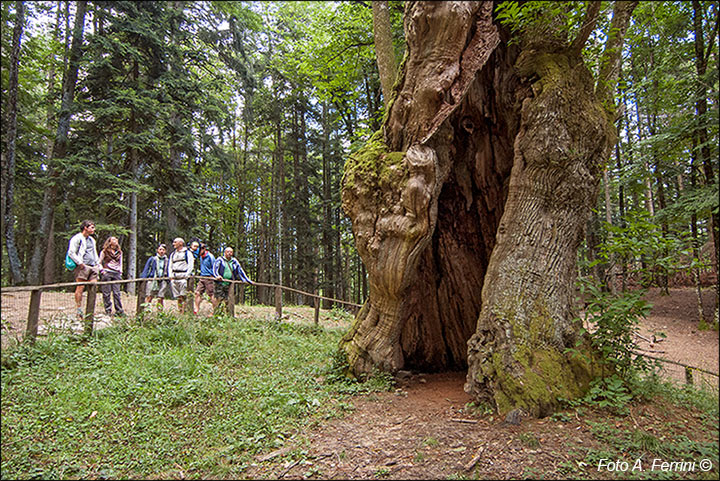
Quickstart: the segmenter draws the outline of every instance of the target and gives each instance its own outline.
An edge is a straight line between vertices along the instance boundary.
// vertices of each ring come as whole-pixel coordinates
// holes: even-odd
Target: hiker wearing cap
[[[213,275],[213,266],[216,258],[210,253],[206,244],[204,243],[200,243],[198,249],[199,274],[201,277],[198,281],[195,291],[194,306],[194,315],[198,314],[203,294],[207,294],[209,300],[212,300],[214,293],[214,280],[212,279]]]

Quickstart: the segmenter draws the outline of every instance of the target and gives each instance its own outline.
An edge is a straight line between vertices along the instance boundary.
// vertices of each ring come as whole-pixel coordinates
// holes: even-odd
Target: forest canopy
[[[98,242],[117,235],[126,254],[125,277],[133,278],[158,245],[177,236],[207,242],[215,254],[229,244],[251,278],[363,303],[368,294],[367,275],[355,247],[350,221],[342,211],[340,190],[345,160],[382,127],[386,106],[377,59],[372,2],[226,2],[38,1],[2,3],[2,286],[71,281],[62,264],[68,241],[84,218],[96,221]],[[580,252],[580,269],[605,279],[615,258],[643,260],[635,275],[642,282],[659,282],[688,264],[687,257],[716,264],[717,241],[710,233],[718,211],[718,2],[667,2],[639,2],[627,31],[616,93],[618,141],[603,174],[602,188]],[[588,33],[581,55],[597,72],[613,2],[602,2],[596,29]],[[511,30],[535,20],[532,2],[496,2],[493,15]],[[389,1],[391,47],[398,66],[405,55],[404,2]],[[570,39],[579,35],[588,2],[559,2]],[[254,294],[259,302],[270,303],[270,293],[259,287]]]

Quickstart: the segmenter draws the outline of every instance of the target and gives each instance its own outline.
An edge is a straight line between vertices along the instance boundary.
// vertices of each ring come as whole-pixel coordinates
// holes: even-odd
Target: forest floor
[[[295,449],[302,449],[307,454],[299,459],[283,458],[291,447],[258,458],[258,462],[247,471],[247,479],[506,479],[528,478],[533,479],[611,479],[614,474],[578,460],[592,457],[593,452],[608,452],[608,448],[598,441],[599,432],[609,425],[618,433],[638,431],[656,435],[661,439],[670,436],[667,426],[678,422],[687,438],[717,444],[717,433],[708,432],[703,426],[702,414],[661,401],[630,406],[630,415],[615,415],[590,408],[579,417],[580,410],[543,419],[526,419],[519,425],[508,424],[501,418],[473,409],[472,400],[464,391],[465,372],[427,374],[415,373],[396,384],[394,391],[354,397],[354,410],[346,417],[321,423],[297,438]],[[652,339],[653,333],[664,332],[666,339],[653,345],[638,337],[638,348],[653,352],[653,355],[718,372],[718,331],[698,329],[697,299],[692,288],[676,288],[667,297],[652,289],[645,298],[654,305],[650,316],[642,322],[641,336]],[[680,383],[684,382],[684,368],[667,364],[664,374]],[[714,290],[706,288],[703,299],[705,312],[710,316],[716,305]],[[695,384],[706,382],[709,389],[717,393],[717,377],[705,375],[701,377],[696,371]],[[653,478],[650,464],[643,468]],[[718,468],[716,460],[713,473],[716,477]],[[279,460],[267,460],[275,454]]]
[[[629,416],[596,409],[576,409],[544,419],[524,419],[520,425],[506,424],[503,419],[474,407],[464,390],[465,372],[412,373],[397,381],[392,391],[353,396],[352,410],[344,417],[319,422],[288,440],[281,450],[261,455],[242,475],[247,479],[490,479],[530,478],[563,479],[569,478],[608,479],[618,474],[598,469],[596,457],[613,452],[620,457],[624,450],[622,433],[642,432],[658,440],[684,436],[696,443],[717,443],[717,431],[709,428],[703,413],[661,400],[630,405]],[[653,304],[650,315],[642,321],[636,347],[652,355],[718,373],[718,331],[698,329],[697,299],[692,288],[671,288],[668,296],[661,295],[657,289],[650,290],[645,298]],[[12,297],[2,296],[3,338],[22,335],[29,293],[14,293]],[[56,326],[73,311],[71,294],[53,293],[55,297],[43,295],[44,303],[54,303],[44,308],[57,310],[51,321],[43,323],[41,333]],[[310,307],[285,307],[282,322],[313,323],[314,310]],[[274,307],[238,305],[235,316],[273,319]],[[326,326],[346,325],[349,317],[322,310],[319,323]],[[681,384],[685,379],[684,368],[665,363],[663,375]],[[718,377],[696,372],[694,381],[717,393]],[[705,288],[703,301],[705,313],[709,318],[715,310],[716,294],[712,288]],[[99,313],[96,327],[113,322]],[[646,340],[661,332],[666,336],[659,342],[651,343]],[[598,441],[611,428],[613,441]],[[132,316],[133,298],[123,299]],[[209,304],[204,301],[201,314],[209,315]],[[166,309],[175,309],[177,302],[166,302]],[[712,475],[717,477],[718,467],[715,458]],[[97,312],[102,312],[102,301],[99,295]],[[608,450],[608,443],[615,442],[615,450]],[[631,437],[628,433],[624,442],[630,443]]]

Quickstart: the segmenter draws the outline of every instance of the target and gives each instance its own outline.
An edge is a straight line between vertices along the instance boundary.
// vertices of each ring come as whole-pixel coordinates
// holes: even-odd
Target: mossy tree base
[[[492,2],[410,2],[405,16],[408,50],[383,129],[347,161],[342,193],[343,208],[351,219],[357,248],[369,274],[370,296],[341,345],[347,355],[352,373],[359,377],[378,369],[392,372],[405,367],[433,371],[468,367],[466,390],[477,399],[491,402],[503,413],[519,407],[538,417],[552,412],[560,400],[582,396],[594,373],[591,365],[565,351],[576,346],[580,327],[572,323],[577,250],[598,192],[600,174],[615,138],[613,120],[594,92],[593,80],[578,51],[563,49],[563,41],[540,32],[537,41],[510,42],[510,35],[492,20]]]

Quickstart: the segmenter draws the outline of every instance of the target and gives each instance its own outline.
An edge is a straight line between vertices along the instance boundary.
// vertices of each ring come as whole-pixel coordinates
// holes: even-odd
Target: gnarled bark
[[[595,92],[595,81],[580,57],[583,40],[569,43],[553,30],[560,22],[544,22],[520,35],[519,42],[510,42],[510,35],[492,20],[492,2],[411,2],[406,11],[407,54],[383,130],[347,161],[342,193],[343,207],[352,221],[356,244],[369,276],[370,296],[340,346],[346,351],[351,371],[359,377],[378,369],[392,372],[401,368],[436,370],[468,367],[466,390],[477,399],[493,404],[501,413],[520,407],[535,415],[548,414],[560,399],[581,395],[593,374],[591,365],[564,353],[578,341],[580,327],[572,323],[576,252],[586,221],[597,196],[601,169],[615,140],[612,105]],[[590,9],[588,25],[596,12]]]
[[[457,3],[430,2],[412,6],[406,13],[406,26],[409,49],[401,81],[383,132],[379,132],[348,162],[343,183],[343,207],[352,220],[356,245],[368,271],[370,296],[343,344],[354,372],[359,375],[377,368],[392,371],[402,368],[409,359],[434,370],[465,365],[465,343],[472,331],[479,308],[479,297],[482,275],[489,251],[478,247],[476,236],[480,231],[492,236],[494,226],[486,226],[478,210],[488,210],[476,184],[486,185],[491,212],[503,195],[503,177],[509,173],[509,163],[503,167],[500,160],[500,172],[477,158],[476,131],[486,132],[488,136],[480,147],[487,156],[509,144],[508,129],[492,109],[494,92],[477,83],[476,73],[488,60],[499,41],[499,35],[492,24],[490,3],[463,2]],[[440,210],[444,224],[454,212],[468,220],[436,230]],[[465,146],[454,145],[455,138],[465,138]],[[505,136],[493,147],[489,138]],[[456,291],[467,291],[463,298],[454,298]],[[450,255],[433,255],[438,248]],[[439,307],[438,299],[448,301]]]
[[[469,366],[466,390],[477,398],[490,401],[502,412],[521,407],[536,415],[549,414],[557,404],[557,398],[572,398],[581,394],[592,376],[586,365],[562,353],[575,345],[579,329],[572,324],[576,253],[583,236],[583,228],[597,197],[600,170],[612,144],[611,125],[601,104],[594,99],[593,80],[585,66],[562,54],[544,54],[528,50],[519,57],[517,67],[527,77],[539,77],[534,85],[537,95],[525,100],[522,110],[522,125],[515,142],[515,153],[509,193],[483,288],[483,304],[476,331],[469,343]]]

